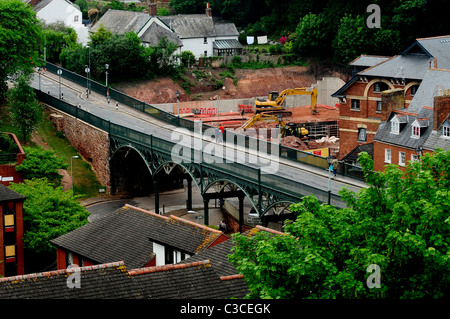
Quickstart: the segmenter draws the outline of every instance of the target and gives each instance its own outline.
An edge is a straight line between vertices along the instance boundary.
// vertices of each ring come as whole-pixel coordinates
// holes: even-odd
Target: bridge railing
[[[195,127],[194,121],[188,120],[162,110],[110,87],[109,92],[110,98],[151,116],[161,121],[193,131]],[[278,144],[278,153],[281,158],[327,170],[329,166],[326,158],[317,155]],[[223,138],[225,142],[231,138],[236,146],[236,144],[234,136],[243,136],[245,147],[253,150],[260,151],[260,144],[256,138],[246,135],[233,132],[227,132]],[[343,163],[336,173],[360,180],[364,180],[359,167]],[[63,69],[61,77],[74,82],[82,86],[87,86],[88,78],[71,71]],[[89,85],[92,90],[100,94],[106,95],[106,86],[89,78]],[[46,69],[50,72],[56,74],[60,67],[49,62],[46,62]],[[214,128],[214,127],[203,123],[202,127],[203,133],[209,128]],[[269,155],[271,148],[268,144],[267,148]]]
[[[190,148],[190,151],[186,154],[182,153],[182,159],[191,162],[195,162],[199,160],[202,165],[210,169],[219,171],[227,175],[246,180],[247,182],[252,183],[269,190],[273,190],[273,193],[282,193],[294,198],[300,199],[303,195],[314,194],[320,201],[327,202],[328,192],[318,188],[274,174],[265,174],[261,173],[261,169],[240,163],[227,163],[222,157],[210,156],[209,161],[204,161],[205,158],[199,157],[204,155],[202,151]],[[65,101],[52,96],[36,89],[35,92],[39,100],[59,110],[87,123],[107,132],[111,135],[144,145],[152,150],[162,151],[166,154],[172,154],[175,143],[116,124],[112,123]],[[345,207],[345,205],[341,200],[339,195],[331,194],[331,204],[337,207]]]

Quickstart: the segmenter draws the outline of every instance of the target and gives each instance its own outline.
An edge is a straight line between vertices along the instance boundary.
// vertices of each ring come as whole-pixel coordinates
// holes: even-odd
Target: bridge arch
[[[109,160],[111,184],[111,194],[129,194],[143,196],[150,194],[153,186],[152,170],[145,156],[137,149],[128,144],[119,147],[112,153]]]

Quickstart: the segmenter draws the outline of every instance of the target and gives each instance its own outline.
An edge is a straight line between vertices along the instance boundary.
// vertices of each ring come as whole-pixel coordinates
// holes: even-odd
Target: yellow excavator
[[[273,122],[277,123],[280,129],[281,137],[291,136],[295,136],[300,138],[304,140],[308,138],[308,134],[309,134],[308,130],[304,127],[302,127],[296,123],[291,122],[286,124],[280,116],[271,115],[271,114],[260,113],[255,115],[242,125],[240,129],[243,131],[245,131],[259,121]]]
[[[255,106],[256,114],[263,112],[267,114],[279,114],[283,116],[288,116],[292,115],[292,112],[286,111],[283,106],[284,101],[288,95],[311,95],[311,111],[313,114],[317,114],[317,89],[313,87],[307,88],[300,88],[286,89],[279,93],[277,91],[273,91],[269,92],[269,99],[256,98],[255,102]]]

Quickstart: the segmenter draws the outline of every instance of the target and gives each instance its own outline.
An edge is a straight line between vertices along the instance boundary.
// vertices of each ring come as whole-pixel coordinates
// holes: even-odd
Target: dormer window
[[[400,123],[398,119],[396,118],[398,117],[394,117],[391,121],[391,133],[394,134],[399,134],[400,130]]]
[[[443,137],[445,137],[450,138],[450,125],[447,121],[446,124],[445,122],[442,128],[442,133]]]
[[[417,119],[412,123],[411,127],[412,131],[411,134],[411,138],[416,138],[416,139],[420,138],[420,136],[422,132],[422,128],[424,128],[425,129],[428,125],[428,120],[426,119]]]
[[[412,135],[411,137],[415,138],[419,138],[420,136],[420,127],[415,125],[413,125],[412,128]]]

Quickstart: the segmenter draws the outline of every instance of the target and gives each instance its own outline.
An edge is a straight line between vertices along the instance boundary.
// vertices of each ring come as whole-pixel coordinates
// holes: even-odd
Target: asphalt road
[[[87,98],[85,94],[85,88],[61,78],[61,85],[58,76],[48,72],[44,75],[39,76],[36,73],[33,79],[32,86],[40,89],[45,92],[50,92],[51,96],[59,96],[60,90],[63,96],[63,99],[75,105],[80,105],[81,108],[95,115],[109,120],[114,123],[134,129],[148,134],[152,134],[160,138],[173,141],[172,134],[177,127],[164,123],[131,108],[119,103],[116,110],[116,101],[112,100],[108,104],[105,96],[100,95],[94,92]],[[327,172],[310,166],[286,160],[280,158],[277,169],[276,174],[289,180],[301,181],[308,185],[324,190],[328,189],[329,181]],[[347,177],[338,176],[331,183],[331,192],[336,195],[342,187],[347,187],[351,190],[356,191],[367,186],[363,182]],[[241,158],[248,158],[247,150],[242,149],[233,153]],[[245,163],[249,166],[258,167],[259,163],[255,164],[251,163]]]

